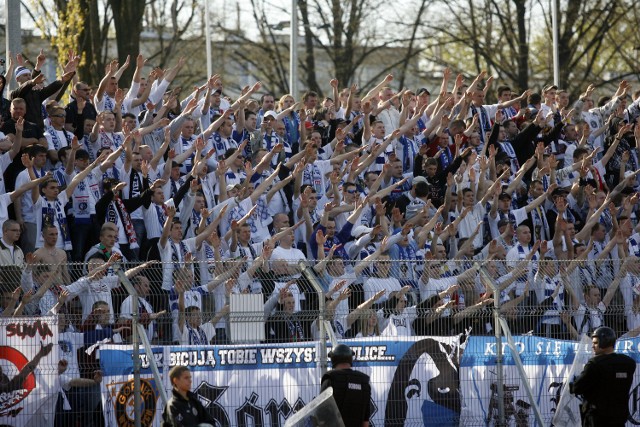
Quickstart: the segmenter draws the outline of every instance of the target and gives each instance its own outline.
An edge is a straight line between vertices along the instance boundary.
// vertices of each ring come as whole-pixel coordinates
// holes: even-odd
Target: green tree
[[[98,0],[57,0],[52,4],[44,0],[37,0],[32,8],[25,8],[37,27],[50,42],[52,47],[60,58],[65,58],[69,51],[75,51],[80,53],[82,57],[78,71],[79,75],[90,84],[98,84],[104,69],[106,50],[105,48],[110,20],[107,9],[103,15],[103,21],[99,14]]]

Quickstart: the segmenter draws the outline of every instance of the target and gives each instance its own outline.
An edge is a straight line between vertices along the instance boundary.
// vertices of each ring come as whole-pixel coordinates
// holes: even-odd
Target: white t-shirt
[[[402,287],[400,283],[396,278],[392,277],[383,278],[373,277],[369,277],[364,283],[363,287],[364,289],[365,297],[364,295],[365,300],[372,298],[376,293],[382,290],[386,290],[385,294],[377,301],[379,302],[386,301],[388,298],[391,292],[400,291]]]
[[[380,325],[382,329],[381,336],[412,336],[413,332],[411,326],[412,322],[417,318],[417,311],[415,306],[410,307],[405,307],[400,314],[392,314],[387,318],[384,317],[383,310],[379,310],[377,313]]]
[[[67,368],[64,373],[60,375],[60,382],[63,389],[67,391],[71,388],[70,385],[71,380],[75,379],[80,377],[79,365],[77,357],[78,348],[79,349],[84,346],[84,334],[77,332],[63,332],[58,334],[59,340],[59,359],[67,361]]]
[[[517,244],[507,252],[506,261],[506,265],[511,269],[515,268],[520,261],[524,260],[531,250],[530,245],[525,245]],[[523,292],[528,279],[533,284],[533,278],[537,271],[538,262],[534,259],[539,256],[536,254],[533,259],[529,264],[528,270],[516,279],[516,296],[520,296]]]
[[[120,317],[123,319],[132,319],[135,301],[133,296],[128,296],[122,303],[120,309]],[[140,315],[142,312],[142,306],[146,312],[150,314],[153,313],[153,308],[147,300],[143,298],[138,298],[138,303],[136,309]],[[150,342],[153,339],[155,327],[155,321],[151,321],[145,328],[146,334]]]
[[[306,261],[306,258],[303,252],[296,248],[285,249],[279,246],[273,250],[271,257],[271,262],[279,260],[283,260],[288,261],[288,264],[294,266],[298,266],[299,261]],[[296,278],[300,277],[300,273],[292,276]]]
[[[72,141],[74,137],[74,134],[63,129],[61,130],[56,130],[52,127],[48,127],[44,135],[47,141],[48,145],[48,150],[52,150],[57,152],[60,149],[64,147],[70,146]]]
[[[21,197],[21,209],[22,217],[25,222],[32,223],[36,223],[36,216],[31,192],[27,190]],[[31,181],[29,174],[27,170],[22,170],[18,175],[16,179],[15,186],[16,190],[25,184]],[[39,170],[33,168],[36,173],[36,178],[42,177],[46,172],[43,168]]]
[[[100,187],[100,183],[96,178],[94,171],[91,172],[75,188],[72,195],[72,207],[71,211],[76,219],[83,218],[89,219],[91,215],[95,215],[95,206],[97,202],[101,198]],[[65,180],[68,186],[72,180],[78,173],[77,171],[73,171],[71,175],[65,174]]]
[[[437,279],[431,278],[425,283],[420,279],[419,286],[421,301],[424,301],[456,284],[457,282],[457,276],[452,276],[450,277],[445,277]]]
[[[602,301],[595,307],[588,307],[584,304],[581,304],[575,312],[574,317],[577,331],[580,335],[591,332],[601,326],[604,326],[604,314],[606,311],[606,306]]]
[[[164,221],[166,221],[166,215],[164,207],[174,207],[175,205],[173,199],[169,199],[164,204],[164,206],[152,202],[148,208],[143,209],[143,216],[148,240],[149,239],[157,238],[161,237],[164,225]]]
[[[109,148],[113,151],[116,151],[123,143],[125,139],[123,132],[108,132],[100,131],[97,141],[98,143],[98,149],[103,148]],[[120,169],[124,166],[125,156],[124,150],[115,163],[115,164],[118,169]]]
[[[479,223],[483,224],[484,217],[486,213],[486,208],[479,202],[474,205],[472,210],[460,221],[458,228],[458,234],[460,238],[466,238],[470,237]],[[483,230],[484,226],[482,226],[474,239],[473,244],[474,250],[483,247]],[[456,211],[456,216],[460,215],[460,212]]]
[[[120,286],[119,280],[119,276],[105,276],[96,281],[91,281],[85,277],[83,277],[70,285],[65,287],[69,293],[69,298],[79,297],[82,307],[82,321],[84,322],[92,310],[93,304],[99,301],[107,302],[111,316],[110,322],[114,323],[114,312],[112,302],[111,290]]]
[[[9,193],[5,193],[3,192],[0,196],[0,238],[3,238],[2,225],[5,221],[9,219],[8,212],[8,206],[12,204],[11,198]]]
[[[0,194],[4,194],[6,190],[3,175],[6,170],[12,162],[9,151],[0,155]],[[0,131],[0,135],[4,135]],[[0,140],[4,140],[3,136]],[[14,187],[17,188],[19,187]]]
[[[301,302],[307,299],[295,282],[288,288],[292,295],[295,301],[294,312],[299,312],[301,309]],[[271,296],[276,295],[274,294],[279,294],[280,290],[285,287],[286,283],[282,282],[276,282],[275,285],[274,290]]]
[[[178,341],[180,345],[193,345],[194,343],[190,342],[190,338],[193,334],[197,334],[204,333],[208,344],[215,336],[215,328],[210,327],[210,322],[205,323],[199,326],[197,330],[188,325],[186,321]]]
[[[272,217],[264,210],[267,206],[266,201],[266,197],[263,195],[257,202],[258,208],[254,214],[246,222],[251,228],[251,240],[255,243],[262,242],[270,238],[268,226],[272,221]],[[250,197],[247,197],[231,210],[227,217],[226,225],[226,229],[221,231],[225,234],[230,228],[232,221],[241,219],[245,215],[252,209],[254,205]]]

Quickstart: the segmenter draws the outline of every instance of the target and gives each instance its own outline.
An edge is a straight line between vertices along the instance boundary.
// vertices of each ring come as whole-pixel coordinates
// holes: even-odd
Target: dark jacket
[[[141,195],[128,199],[121,199],[128,214],[142,206],[151,202],[152,192],[149,187],[148,180],[144,178],[143,183],[143,191]],[[114,198],[114,193],[110,190],[104,192],[103,196],[98,200],[95,206],[96,212],[95,221],[98,225],[102,225],[105,221],[108,207]],[[123,223],[125,222],[120,218]]]
[[[41,89],[34,89],[34,85],[30,80],[20,85],[19,87],[11,92],[11,99],[20,98],[24,99],[26,103],[26,107],[25,120],[35,123],[40,130],[44,130],[44,121],[42,111],[42,103],[48,98],[60,90],[63,86],[63,82],[60,80],[56,80]],[[36,77],[40,72],[34,70],[32,73],[32,79]]]
[[[91,103],[87,102],[82,112],[79,115],[78,110],[77,102],[78,101],[74,100],[65,106],[66,115],[66,119],[65,123],[71,123],[74,128],[74,133],[80,140],[84,135],[84,123],[85,119],[95,120],[97,116],[97,112],[95,108]]]
[[[213,425],[217,424],[214,418],[208,413],[195,394],[191,392],[187,392],[187,400],[173,389],[172,394],[164,409],[162,419],[162,427],[189,427],[196,426],[201,423],[207,423]]]
[[[583,371],[573,384],[572,390],[574,394],[583,396],[589,404],[590,408],[588,415],[593,421],[595,426],[605,426],[624,425],[629,415],[629,394],[637,363],[631,358],[622,354],[612,353],[595,356],[586,364]]]
[[[333,387],[333,396],[340,413],[344,422],[345,427],[361,427],[363,422],[369,420],[370,414],[370,408],[371,390],[369,376],[361,372],[354,370],[350,369],[335,369],[323,375],[321,385],[322,392],[329,387]]]
[[[265,325],[266,342],[279,343],[285,343],[307,341],[311,339],[310,327],[311,315],[306,315],[301,312],[290,314],[278,309],[275,314],[269,317]]]

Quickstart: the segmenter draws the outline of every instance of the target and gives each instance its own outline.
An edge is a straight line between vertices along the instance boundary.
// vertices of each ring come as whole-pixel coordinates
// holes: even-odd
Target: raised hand
[[[342,244],[334,244],[330,249],[327,255],[327,259],[331,259],[333,258],[333,254],[342,247]]]
[[[22,165],[26,168],[32,168],[34,163],[34,159],[30,158],[29,154],[25,153],[21,156]]]
[[[327,239],[323,231],[319,229],[316,233],[316,241],[319,247],[320,246],[324,246],[324,243],[325,245]]]
[[[70,294],[68,290],[66,288],[62,288],[58,297],[58,303],[60,304],[64,304],[67,300],[68,299]]]
[[[16,121],[15,126],[16,133],[22,133],[24,129],[24,117],[21,117]]]
[[[37,69],[41,69],[42,65],[44,64],[46,60],[46,56],[44,54],[43,50],[41,49],[37,57],[36,58],[36,67]]]

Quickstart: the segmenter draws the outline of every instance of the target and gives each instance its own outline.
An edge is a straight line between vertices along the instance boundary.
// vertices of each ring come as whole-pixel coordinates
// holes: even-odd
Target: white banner
[[[57,321],[52,317],[23,318],[1,317],[0,323],[0,424],[18,427],[30,425],[46,426],[53,425],[55,410],[59,387],[58,368],[58,334]]]
[[[579,401],[577,397],[570,393],[570,387],[563,387],[559,401],[553,419],[553,425],[557,427],[571,427],[580,424],[581,420],[580,414]],[[592,345],[592,339],[585,334],[582,338],[578,347],[577,345],[575,356],[567,377],[569,381],[569,383],[581,373],[589,359],[594,356]]]
[[[496,346],[494,337],[470,337],[461,347],[458,337],[412,337],[405,340],[344,340],[357,353],[354,368],[370,375],[372,390],[371,427],[434,425],[441,427],[464,425],[494,425],[498,415],[496,375]],[[193,376],[193,389],[220,426],[283,426],[286,419],[318,395],[320,387],[320,370],[316,359],[317,343],[310,342],[285,345],[187,347],[179,346],[153,348],[154,358],[162,375],[162,384],[157,384],[153,378],[146,355],[142,355],[142,426],[160,426],[163,406],[158,391],[162,387],[171,395],[168,372],[176,364],[190,366]],[[520,336],[514,338],[537,404],[540,408],[545,425],[550,425],[568,381],[568,377],[579,343]],[[101,362],[105,376],[103,383],[103,399],[107,426],[133,426],[133,380],[130,347],[110,345],[101,348]],[[504,357],[505,414],[508,426],[535,426],[529,399],[509,351],[505,346]],[[640,425],[640,368],[630,394],[631,419],[628,425]],[[627,354],[640,362],[640,339],[618,341],[617,351]]]
[[[289,345],[225,346],[193,347],[177,346],[153,348],[154,357],[163,378],[163,384],[157,384],[149,367],[146,355],[142,356],[142,399],[145,404],[142,412],[142,426],[160,426],[163,406],[157,390],[162,386],[171,395],[168,372],[175,364],[188,365],[192,369],[193,389],[220,426],[283,426],[287,418],[310,402],[320,392],[320,370],[317,361],[317,343],[309,342]],[[404,425],[404,420],[422,420],[429,425],[457,426],[460,402],[457,376],[458,338],[414,338],[397,341],[346,340],[356,354],[355,368],[371,376],[372,392],[372,426]],[[133,382],[130,347],[116,346],[102,346],[100,359],[105,376],[103,385],[106,425],[111,426],[133,426]]]
[[[535,426],[535,418],[531,409],[531,403],[524,387],[524,381],[528,381],[533,391],[535,402],[540,409],[545,426],[550,425],[557,411],[558,425],[580,425],[580,421],[575,399],[565,395],[570,382],[582,372],[582,368],[589,357],[588,342],[582,343],[547,339],[531,336],[515,336],[515,344],[527,374],[527,378],[521,378],[509,349],[504,345],[503,374],[505,418],[508,426]],[[461,362],[460,375],[463,402],[460,420],[460,425],[481,425],[494,426],[498,417],[498,394],[496,360],[496,345],[494,337],[471,337],[468,342]],[[637,368],[629,397],[629,406],[631,415],[627,425],[632,426],[640,425],[640,369]],[[620,340],[616,343],[616,351],[627,355],[640,363],[640,339]],[[571,369],[577,353],[576,366]],[[562,395],[567,402],[560,403]]]

